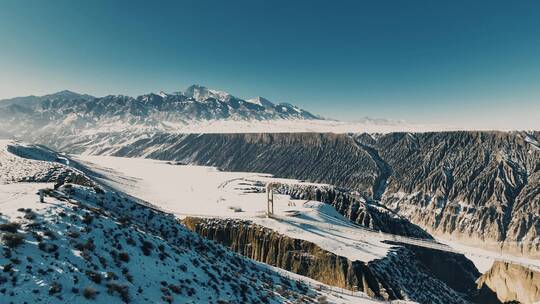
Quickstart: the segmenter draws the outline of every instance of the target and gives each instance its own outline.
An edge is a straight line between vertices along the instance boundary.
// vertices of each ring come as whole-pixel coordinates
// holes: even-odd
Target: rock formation
[[[385,258],[368,262],[353,261],[324,250],[312,243],[302,240],[291,238],[247,221],[237,220],[188,218],[182,221],[189,229],[196,232],[202,236],[216,241],[247,257],[318,280],[326,284],[364,292],[371,296],[387,299],[410,299],[423,303],[465,303],[473,297],[476,292],[474,283],[479,274],[473,264],[461,255],[436,251],[412,246],[397,248]]]
[[[483,274],[478,280],[478,289],[486,288],[496,293],[497,298],[502,302],[517,302],[526,304],[531,303],[537,303],[540,299],[540,272],[532,270],[522,266],[514,264],[510,264],[502,262],[495,262],[489,271]]]

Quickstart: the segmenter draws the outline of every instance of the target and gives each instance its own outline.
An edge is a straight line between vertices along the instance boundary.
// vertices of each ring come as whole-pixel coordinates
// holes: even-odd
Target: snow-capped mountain
[[[272,107],[273,105],[273,103],[266,99],[262,97],[258,96],[258,97],[252,99],[248,99],[247,101],[264,107],[266,108],[268,107]]]
[[[48,101],[55,101],[82,100],[88,101],[97,98],[90,95],[85,94],[81,94],[68,90],[64,90],[56,93],[40,96],[36,96],[32,95],[28,96],[11,98],[11,99],[0,100],[0,107],[15,106],[32,107],[41,102]]]
[[[234,97],[226,92],[208,89],[208,88],[198,85],[193,85],[188,87],[186,91],[182,94],[199,102],[204,102],[208,100],[213,99],[227,102]]]
[[[162,91],[134,97],[119,95],[113,95],[98,97],[67,91],[41,96],[29,96],[0,100],[0,138],[17,138],[29,141],[50,144],[59,140],[68,141],[98,134],[121,132],[128,137],[157,132],[176,133],[278,133],[317,132],[346,133],[384,133],[400,131],[420,132],[440,130],[448,130],[447,126],[412,123],[387,119],[359,118],[352,122],[340,121],[313,114],[289,103],[275,103],[261,96],[250,99],[243,99],[222,91],[214,90],[198,85],[192,85],[184,91],[168,93]]]
[[[173,130],[179,126],[188,125],[196,122],[217,120],[240,121],[297,120],[320,120],[321,118],[293,105],[286,103],[275,104],[261,97],[249,101],[234,96],[228,93],[211,89],[198,85],[192,85],[183,92],[169,94],[162,92],[158,94],[151,93],[135,97],[119,95],[111,95],[99,98],[88,95],[65,91],[49,95],[21,97],[0,101],[0,125],[10,133],[15,135],[24,134],[31,130],[33,133],[42,131],[75,134],[79,131],[109,126],[113,129],[121,129],[132,128],[162,130]]]

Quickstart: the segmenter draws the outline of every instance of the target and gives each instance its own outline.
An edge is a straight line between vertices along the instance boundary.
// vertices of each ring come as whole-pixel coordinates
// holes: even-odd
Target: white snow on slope
[[[194,250],[186,254],[170,246],[160,238],[132,228],[124,229],[118,222],[105,216],[95,215],[91,224],[83,224],[80,219],[87,212],[82,209],[73,209],[70,204],[48,197],[45,204],[39,203],[34,191],[38,188],[48,186],[41,184],[30,185],[18,184],[0,185],[0,198],[4,201],[1,206],[3,213],[2,220],[23,223],[21,230],[25,232],[27,244],[21,245],[12,251],[12,256],[20,259],[15,269],[24,269],[26,264],[32,267],[33,272],[16,271],[18,282],[8,292],[0,293],[0,303],[16,300],[16,303],[36,303],[41,301],[47,303],[122,303],[114,292],[105,292],[104,287],[110,283],[129,288],[130,297],[138,303],[155,303],[162,298],[162,282],[173,284],[181,282],[177,287],[183,289],[183,294],[174,294],[175,303],[197,303],[215,301],[215,293],[207,282],[207,275],[195,261],[200,258]],[[33,223],[37,223],[55,236],[41,241],[32,239],[30,231],[36,232],[39,228],[26,228]],[[139,246],[131,245],[127,240],[142,242],[140,236],[144,236],[144,241],[153,244],[152,253],[143,255]],[[73,249],[73,242],[84,242],[92,239],[92,251]],[[37,242],[57,247],[53,251],[58,257],[37,249]],[[91,288],[99,292],[95,300],[83,298],[83,288]],[[122,262],[113,262],[114,258],[111,254],[115,250],[121,250],[129,259]],[[6,200],[2,197],[7,193],[23,189],[29,190],[13,199]],[[6,273],[11,260],[0,256],[0,262]],[[158,246],[162,246],[167,256],[161,260],[157,255]],[[100,282],[90,279],[89,272],[101,277]],[[189,265],[184,272],[172,265]],[[61,286],[57,292],[51,293],[52,285]],[[282,299],[270,301],[274,303],[290,302]],[[24,220],[28,214],[33,214],[32,219]],[[51,270],[37,274],[42,268]],[[89,270],[87,265],[95,265]],[[71,290],[78,287],[77,293]],[[204,282],[205,287],[198,285]],[[96,228],[90,230],[85,227]],[[96,257],[100,257],[99,263]],[[189,279],[191,283],[186,284]]]
[[[17,157],[8,151],[9,146],[16,146],[26,148],[30,147],[30,146],[8,140],[0,140],[0,184],[5,184],[32,178],[38,179],[44,176],[51,171],[62,167],[61,164],[43,161],[31,160],[25,158]]]
[[[37,194],[40,189],[49,188],[53,185],[49,183],[13,183],[11,184],[0,184],[0,208],[2,215],[14,218],[19,215],[17,209],[22,208],[31,208],[37,211],[45,209],[50,206],[43,204],[39,204],[39,197]]]
[[[254,104],[261,106],[263,106],[263,103],[261,101],[261,97],[255,97],[257,98],[247,99],[245,100],[247,101]]]
[[[164,239],[140,228],[144,226],[131,226],[130,222],[122,224],[107,212],[120,207],[122,216],[141,215],[148,210],[113,192],[97,193],[94,189],[76,185],[60,188],[60,192],[74,189],[69,203],[47,195],[45,204],[39,203],[38,189],[50,188],[53,184],[12,182],[8,184],[0,184],[0,223],[17,221],[21,224],[18,232],[24,235],[23,243],[10,250],[10,257],[0,256],[3,274],[17,277],[14,285],[0,290],[0,303],[39,303],[122,303],[117,288],[129,290],[129,297],[137,303],[150,303],[165,302],[166,295],[174,299],[174,303],[191,303],[216,302],[217,291],[213,290],[215,284],[220,285],[219,289],[224,300],[236,292],[227,288],[241,281],[238,275],[246,277],[242,281],[249,282],[253,291],[265,293],[270,290],[263,280],[273,280],[272,287],[278,294],[270,299],[269,303],[293,303],[290,289],[287,294],[279,295],[280,286],[284,282],[279,273],[296,281],[306,282],[312,286],[324,286],[323,291],[315,293],[307,302],[313,302],[316,297],[325,296],[330,303],[380,303],[359,292],[348,294],[298,275],[257,263],[261,269],[256,269],[249,265],[253,262],[230,252],[224,254],[247,262],[246,272],[239,274],[233,265],[226,266],[222,253],[219,260],[212,256],[210,241],[202,241],[194,234],[180,228],[181,242],[172,242],[189,246],[179,248],[172,246]],[[18,165],[21,173],[29,172],[27,166],[33,169],[41,167],[46,170],[48,162],[24,159],[8,153],[1,153],[0,162],[6,159]],[[144,220],[146,227],[167,227],[167,220],[162,221],[161,214]],[[234,278],[230,286],[222,280],[223,271],[210,275],[224,266]],[[153,244],[150,254],[143,254],[137,243],[144,241]],[[98,292],[95,299],[85,299],[82,294],[86,286]],[[115,260],[112,251],[123,251],[130,259]],[[81,249],[74,244],[90,241],[94,249]],[[89,271],[101,277],[100,282],[93,282],[89,275]],[[46,253],[38,243],[44,243],[47,250],[55,246],[53,251]],[[193,246],[200,246],[207,244],[206,250],[196,251]],[[105,206],[106,213],[93,211]],[[187,265],[185,270],[172,265]],[[92,215],[92,221],[83,220],[88,215]],[[163,259],[156,256],[159,252],[164,253]],[[18,145],[9,141],[8,145]],[[0,171],[0,178],[5,171]],[[137,221],[135,216],[131,221]]]
[[[524,140],[530,144],[531,144],[531,146],[538,150],[540,150],[540,143],[531,135],[527,134]]]
[[[114,187],[119,188],[129,194],[154,204],[166,211],[181,217],[190,216],[248,219],[256,223],[291,237],[313,242],[326,250],[353,260],[368,262],[372,260],[385,257],[392,246],[381,242],[384,239],[354,239],[348,234],[333,230],[320,228],[320,224],[328,224],[346,226],[349,221],[330,206],[322,203],[293,200],[288,196],[275,194],[274,201],[275,214],[285,216],[293,212],[299,213],[298,218],[314,225],[307,225],[302,223],[279,221],[265,217],[266,206],[266,193],[253,193],[257,182],[302,183],[295,180],[273,178],[267,174],[232,172],[222,172],[210,167],[183,165],[172,165],[166,162],[147,159],[141,159],[95,156],[81,156],[79,160],[96,170],[104,172],[111,178],[103,181]]]
[[[225,101],[233,97],[227,92],[217,90],[209,89],[203,86],[197,85],[191,85],[183,94],[194,99],[199,102],[204,102],[210,98],[214,98],[218,100]]]

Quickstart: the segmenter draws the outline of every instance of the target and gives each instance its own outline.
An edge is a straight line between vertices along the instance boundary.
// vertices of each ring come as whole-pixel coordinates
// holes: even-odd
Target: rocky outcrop
[[[465,303],[475,291],[475,279],[479,274],[473,264],[462,256],[448,253],[432,251],[433,255],[425,254],[429,250],[415,247],[397,248],[385,258],[367,263],[359,261],[352,261],[324,250],[310,242],[291,238],[247,221],[237,220],[186,218],[182,222],[191,230],[196,232],[202,236],[216,241],[247,257],[309,277],[330,285],[356,290],[365,291],[368,295],[388,299],[410,299],[423,303]]]
[[[295,199],[320,201],[329,204],[334,207],[337,211],[350,220],[355,223],[372,229],[388,233],[405,236],[428,239],[432,239],[432,236],[416,225],[384,206],[374,201],[367,201],[351,192],[327,185],[282,184],[278,185],[275,189],[278,193],[288,195]]]
[[[209,220],[197,218],[187,218],[181,221],[189,229],[196,232],[202,236],[216,241],[229,247],[233,250],[243,255],[259,261],[312,278],[330,285],[350,289],[356,289],[356,287],[370,295],[374,296],[395,298],[393,294],[387,295],[387,291],[377,280],[365,263],[354,263],[343,257],[340,257],[322,249],[313,243],[291,238],[261,226],[255,225],[248,221],[232,220]]]
[[[479,289],[488,289],[494,292],[497,298],[502,302],[517,302],[526,304],[529,303],[537,303],[540,299],[540,272],[529,269],[520,265],[501,262],[495,262],[491,269],[485,273],[479,278],[477,283]]]

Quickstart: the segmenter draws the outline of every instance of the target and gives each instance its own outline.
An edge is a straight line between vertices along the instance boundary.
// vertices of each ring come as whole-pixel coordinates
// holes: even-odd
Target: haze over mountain
[[[19,107],[23,107],[43,113],[53,114],[55,110],[63,115],[72,113],[89,116],[100,116],[129,114],[137,116],[144,116],[149,114],[153,111],[162,112],[175,112],[179,119],[189,120],[196,119],[231,119],[235,120],[250,119],[288,119],[292,118],[309,119],[318,119],[318,117],[306,111],[287,103],[275,104],[262,97],[258,97],[248,100],[244,100],[222,91],[212,90],[200,85],[192,85],[183,92],[168,94],[162,91],[158,94],[151,93],[135,97],[119,95],[111,95],[98,98],[90,95],[77,93],[67,90],[43,96],[36,96],[18,97],[1,101],[2,108],[12,110],[16,114]],[[127,113],[121,113],[123,109]]]
[[[257,97],[250,99],[242,99],[226,92],[210,89],[200,85],[192,85],[183,91],[172,93],[159,92],[133,97],[121,95],[111,95],[100,97],[77,93],[66,90],[42,96],[17,97],[0,101],[0,125],[5,133],[22,138],[33,138],[37,136],[90,134],[122,130],[134,132],[180,132],[187,133],[210,132],[214,133],[263,132],[335,132],[339,133],[352,132],[387,132],[401,130],[421,131],[439,128],[435,126],[424,126],[391,120],[364,118],[356,122],[341,122],[315,114],[288,103],[275,103],[263,97]]]

